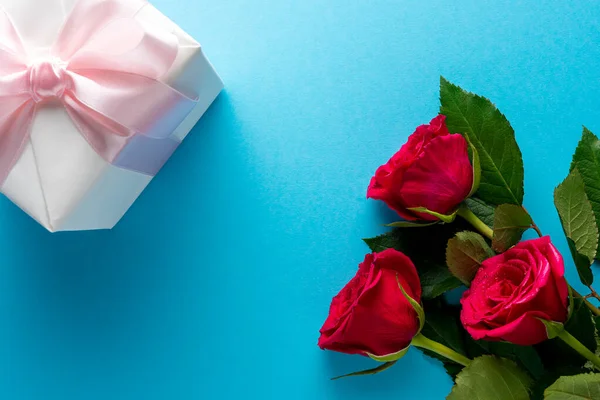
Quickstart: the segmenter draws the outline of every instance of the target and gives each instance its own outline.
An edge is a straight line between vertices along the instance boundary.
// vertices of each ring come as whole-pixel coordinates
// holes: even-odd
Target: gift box
[[[222,82],[204,54],[199,44],[145,0],[0,0],[0,177],[1,191],[22,209],[50,231],[109,229],[116,224],[204,113],[223,88]]]

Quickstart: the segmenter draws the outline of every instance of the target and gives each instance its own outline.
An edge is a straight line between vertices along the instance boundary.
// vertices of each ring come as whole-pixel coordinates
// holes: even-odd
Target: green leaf
[[[589,259],[587,255],[580,253],[575,242],[571,238],[567,237],[566,240],[573,259],[575,265],[579,273],[580,279],[583,283],[590,286],[593,282],[594,277],[591,269],[591,265],[593,261]]]
[[[591,374],[582,374],[574,376],[564,376],[560,378],[553,384],[544,391],[544,400],[596,400],[600,399],[600,374]]]
[[[471,231],[464,231],[456,234],[456,236],[448,241],[446,252],[446,260],[448,267],[454,276],[461,280],[464,284],[469,285],[477,272],[481,264],[484,260],[494,256],[495,254],[481,235]]]
[[[531,217],[523,207],[511,204],[503,204],[496,208],[493,228],[494,232],[492,243],[492,248],[497,252],[504,252],[519,242],[524,232],[528,229],[532,227],[533,222]]]
[[[541,344],[534,346],[538,352],[542,357],[544,364],[549,371],[557,370],[567,366],[582,367],[589,361],[582,356],[558,338],[539,343]],[[565,329],[592,352],[596,351],[597,347],[594,323],[591,312],[582,298],[574,298],[573,303],[573,308],[570,318],[565,324]]]
[[[442,298],[425,301],[424,306],[426,310],[426,322],[422,332],[424,336],[434,341],[444,345],[461,354],[467,356],[464,344],[464,339],[467,334],[460,324],[460,311],[458,307],[449,304]],[[441,362],[452,380],[464,367],[434,352],[422,348],[416,347],[427,356],[435,359]]]
[[[581,298],[573,298],[573,310],[569,319],[565,325],[566,330],[578,340],[593,353],[597,350],[597,344],[595,334],[595,323],[590,309],[586,306],[585,301]]]
[[[445,247],[448,240],[455,235],[457,231],[469,229],[469,225],[464,221],[458,220],[451,224],[438,224],[417,229],[395,229],[387,233],[374,238],[365,239],[365,242],[373,252],[379,252],[389,248],[394,248],[406,254],[414,263],[419,273],[423,292],[422,297],[426,299],[436,297],[448,291],[461,286],[461,282],[452,275],[446,266],[445,257]]]
[[[464,368],[458,375],[456,379],[456,383],[446,400],[501,399],[524,400],[530,400],[529,391],[534,381],[512,361],[505,359],[492,356],[483,356],[475,359],[469,366]]]
[[[568,309],[568,318],[569,320],[572,315],[575,307],[574,297],[575,298],[573,291],[574,293],[574,291],[571,285],[567,283],[568,291],[568,302],[569,300]]]
[[[428,269],[424,271],[420,275],[422,290],[422,297],[426,299],[435,298],[449,291],[460,287],[462,284],[457,278],[453,276],[446,266],[440,266]]]
[[[432,211],[424,207],[413,207],[407,209],[414,212],[416,212],[428,214],[437,218],[443,222],[447,223],[451,223],[452,222],[456,219],[457,211],[447,215],[438,213],[439,212]]]
[[[584,127],[582,137],[575,152],[571,166],[571,170],[577,169],[580,173],[584,183],[585,188],[585,192],[591,204],[595,217],[596,225],[600,227],[600,141],[596,135]],[[600,249],[598,249],[595,258],[600,258]]]
[[[464,355],[467,355],[464,343],[463,337],[466,332],[460,322],[460,306],[450,303],[444,296],[439,298],[427,300],[423,302],[426,313],[426,323],[422,331],[423,335],[432,340],[442,344]]]
[[[421,333],[426,337],[430,339],[446,346],[463,355],[467,356],[464,341],[464,337],[466,333],[460,322],[460,310],[458,306],[448,304],[443,298],[428,300],[424,305],[426,312],[426,321]],[[445,358],[442,358],[443,361],[449,361]]]
[[[544,366],[536,350],[530,346],[521,346],[505,342],[488,342],[488,349],[489,353],[502,357],[510,359],[518,363],[529,372],[531,376],[537,379],[544,374]]]
[[[479,154],[481,169],[481,182],[477,194],[479,198],[491,204],[497,205],[507,203],[521,205],[523,201],[524,187],[523,189],[524,172],[521,152],[515,139],[514,131],[505,116],[486,98],[470,93],[451,83],[441,77],[440,87],[441,113],[447,116],[446,122],[450,132],[463,134],[473,145]]]
[[[465,203],[470,210],[481,220],[488,226],[491,228],[493,228],[495,210],[495,206],[488,204],[482,200],[477,198],[469,198],[465,200]]]
[[[558,378],[565,376],[573,376],[581,374],[591,372],[583,368],[570,365],[566,365],[547,371],[541,378],[537,379],[532,390],[532,394],[531,398],[535,400],[539,400],[544,399],[544,391],[555,382]]]
[[[562,223],[563,229],[568,240],[569,244],[581,281],[588,286],[592,284],[593,280],[593,275],[590,267],[596,255],[598,244],[598,229],[596,225],[592,208],[585,192],[584,183],[580,173],[575,167],[571,172],[567,178],[555,189],[554,196],[554,201]]]
[[[437,221],[429,223],[425,223],[406,221],[399,221],[389,224],[385,225],[389,227],[400,228],[417,228],[430,226],[439,223],[439,221]]]
[[[347,374],[330,379],[332,380],[336,380],[340,379],[354,376],[371,375],[379,373],[388,369],[394,365],[397,361],[392,361],[379,365],[378,367],[362,371]]]
[[[545,373],[544,365],[537,351],[532,346],[521,346],[506,342],[491,342],[483,340],[474,341],[470,336],[465,339],[468,350],[468,356],[472,358],[488,354],[512,360],[529,372],[531,376],[537,379]]]

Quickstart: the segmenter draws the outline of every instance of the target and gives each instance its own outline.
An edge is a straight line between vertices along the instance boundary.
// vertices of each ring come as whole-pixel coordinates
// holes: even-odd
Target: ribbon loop
[[[60,101],[66,109],[74,124],[93,149],[109,163],[154,176],[179,142],[169,137],[196,105],[197,100],[187,97],[159,79],[170,70],[178,54],[179,44],[175,35],[137,21],[134,16],[147,4],[146,0],[79,0],[65,22],[51,51],[51,59],[28,61],[21,39],[5,11],[0,12],[0,157],[0,185],[18,160],[28,139],[36,108],[48,101]]]
[[[64,60],[71,59],[80,49],[84,48],[87,42],[89,41],[110,22],[120,18],[133,19],[140,9],[147,4],[147,0],[130,0],[126,2],[119,0],[80,0],[75,5],[72,11],[67,17],[65,22],[53,47],[52,52],[54,55]]]

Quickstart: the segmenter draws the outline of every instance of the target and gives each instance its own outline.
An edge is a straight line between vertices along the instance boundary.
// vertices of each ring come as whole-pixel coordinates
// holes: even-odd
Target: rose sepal
[[[398,221],[393,223],[391,223],[384,226],[396,228],[411,228],[428,227],[436,224],[440,221],[436,221],[428,223],[423,223],[408,221]]]
[[[560,323],[561,322],[550,321],[539,318],[540,321],[545,325],[548,338],[549,339],[553,339],[560,336],[561,334],[565,329],[564,324]]]
[[[417,314],[419,321],[419,328],[416,334],[417,336],[421,331],[425,324],[425,313],[421,304],[408,295],[408,294],[404,289],[401,284],[397,274],[396,279],[399,287],[401,291],[404,296],[409,302]]]
[[[408,210],[413,212],[424,213],[435,217],[442,221],[442,222],[449,223],[453,222],[456,218],[458,211],[458,209],[451,214],[442,214],[428,209],[424,207],[411,207],[413,208],[408,208]]]
[[[473,182],[471,190],[467,197],[471,197],[476,193],[479,188],[481,179],[481,169],[480,160],[478,152],[475,147],[470,140],[467,134],[463,135],[464,139],[465,138],[471,149],[472,155],[473,177]]]
[[[408,351],[410,347],[410,345],[407,346],[407,347],[397,352],[388,354],[387,355],[379,356],[370,353],[366,353],[370,358],[376,361],[381,362],[394,362],[398,360],[403,357]]]

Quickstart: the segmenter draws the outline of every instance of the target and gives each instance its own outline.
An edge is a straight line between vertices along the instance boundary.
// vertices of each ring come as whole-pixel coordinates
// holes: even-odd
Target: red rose
[[[468,156],[466,140],[459,134],[450,134],[445,124],[445,115],[438,115],[427,125],[420,125],[402,147],[386,164],[379,167],[371,180],[366,197],[383,201],[406,220],[437,220],[432,215],[410,211],[409,208],[423,207],[441,214],[451,214],[470,193],[473,183],[473,169]]]
[[[392,248],[379,253],[367,254],[356,275],[332,301],[329,315],[320,331],[321,335],[317,344],[322,348],[345,353],[381,356],[395,353],[407,347],[419,329],[419,320],[416,312],[401,291],[399,283],[409,297],[420,303],[421,287],[415,266],[407,256]]]
[[[537,239],[521,242],[506,252],[484,261],[472,282],[470,289],[465,292],[461,300],[462,307],[461,320],[464,326],[474,339],[484,339],[494,341],[501,340],[520,345],[531,345],[539,343],[548,338],[545,326],[539,319],[564,323],[568,314],[568,289],[564,274],[564,263],[561,255],[551,242],[549,236]]]

